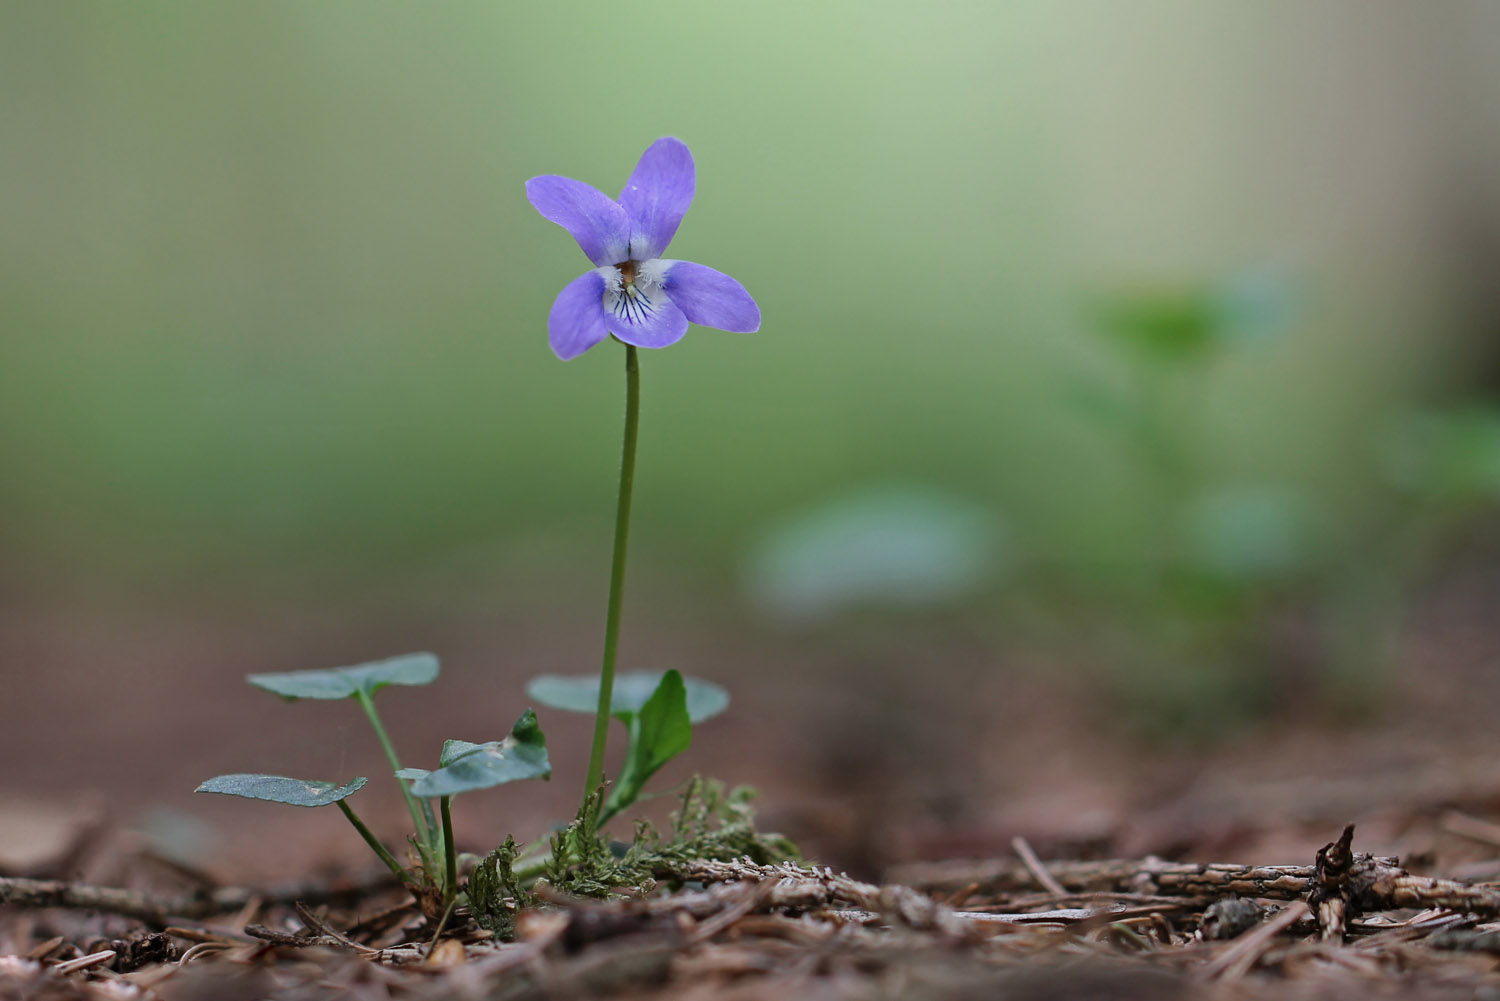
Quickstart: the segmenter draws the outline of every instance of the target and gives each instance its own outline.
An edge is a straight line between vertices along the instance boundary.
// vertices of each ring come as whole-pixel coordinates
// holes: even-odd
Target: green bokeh
[[[1303,218],[1319,187],[1280,153],[1337,108],[1301,110],[1286,99],[1361,5],[1146,5],[956,2],[928,6],[849,3],[17,3],[0,13],[0,128],[8,138],[0,200],[0,545],[12,560],[97,572],[235,583],[262,573],[393,571],[573,534],[604,540],[612,508],[623,378],[611,344],[564,365],[547,351],[544,320],[554,294],[588,265],[566,234],[531,211],[521,189],[528,175],[562,172],[616,192],[646,144],[664,133],[682,136],[697,156],[700,192],[671,252],[734,274],[758,297],[766,322],[753,337],[695,329],[671,351],[644,353],[638,535],[658,558],[727,569],[760,524],[844,485],[877,478],[930,481],[997,507],[1027,547],[1067,561],[1108,563],[1147,543],[1152,512],[1114,438],[1079,417],[1065,400],[1075,378],[1119,378],[1117,362],[1088,330],[1090,294],[1125,281],[1206,281],[1294,246],[1314,296],[1289,336],[1206,369],[1192,433],[1226,475],[1299,483],[1336,508],[1360,503],[1364,427],[1439,371],[1456,327],[1422,246],[1380,248],[1402,219],[1372,221],[1376,234],[1340,230],[1358,204]],[[1399,108],[1368,126],[1380,143],[1408,128]],[[1267,84],[1267,59],[1290,69]]]

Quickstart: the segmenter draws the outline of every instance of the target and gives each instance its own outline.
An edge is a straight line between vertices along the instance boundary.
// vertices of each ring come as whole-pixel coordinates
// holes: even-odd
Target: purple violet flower
[[[560,360],[571,360],[612,334],[621,342],[641,348],[662,348],[682,339],[690,322],[733,332],[756,332],[761,321],[757,304],[737,280],[701,264],[661,258],[688,208],[695,192],[695,164],[687,146],[674,137],[660,138],[645,151],[617,201],[584,182],[555,175],[543,175],[526,181],[527,198],[542,216],[566,228],[596,267],[569,283],[556,298],[548,319],[550,345]]]

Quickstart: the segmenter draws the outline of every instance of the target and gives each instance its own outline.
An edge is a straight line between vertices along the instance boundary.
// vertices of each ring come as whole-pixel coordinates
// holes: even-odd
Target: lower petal
[[[681,339],[688,327],[688,319],[664,292],[660,286],[645,288],[616,288],[605,294],[603,301],[605,319],[609,332],[624,343],[642,348],[658,348],[665,347]]]
[[[687,261],[660,260],[663,285],[671,299],[692,323],[732,332],[753,332],[759,329],[761,320],[760,311],[754,300],[740,283],[731,277],[708,267]]]
[[[556,298],[548,318],[549,342],[555,354],[562,360],[567,361],[578,356],[607,337],[609,332],[602,307],[607,281],[598,269],[586,273],[569,283]]]

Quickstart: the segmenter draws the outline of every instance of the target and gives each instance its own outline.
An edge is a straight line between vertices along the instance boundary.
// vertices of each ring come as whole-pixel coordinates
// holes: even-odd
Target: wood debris
[[[1352,996],[1464,998],[1500,991],[1500,904],[1500,888],[1412,874],[1396,859],[1355,853],[1351,826],[1305,866],[1262,866],[1133,860],[1043,862],[1021,841],[1016,861],[904,867],[914,885],[869,883],[823,867],[742,861],[663,862],[658,891],[602,901],[571,898],[540,885],[540,903],[517,916],[518,942],[501,942],[475,927],[461,908],[439,929],[387,891],[356,901],[357,910],[299,902],[249,903],[256,895],[211,888],[194,898],[240,901],[234,926],[187,922],[90,939],[66,932],[81,921],[118,922],[123,918],[79,915],[87,907],[155,925],[181,900],[87,887],[11,885],[0,945],[0,999],[129,998],[166,1001],[234,994],[258,997],[482,998],[509,1001],[570,997],[693,998],[956,998],[1003,996],[1027,999],[1082,997],[1276,999]]]

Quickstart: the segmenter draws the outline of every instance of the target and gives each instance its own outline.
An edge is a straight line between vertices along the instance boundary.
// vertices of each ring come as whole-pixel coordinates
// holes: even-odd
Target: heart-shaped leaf
[[[246,679],[249,683],[289,700],[304,699],[338,700],[362,694],[369,697],[386,685],[424,686],[435,680],[439,672],[439,659],[431,653],[413,653],[384,660],[346,667],[278,673],[249,674]]]
[[[440,768],[417,776],[411,788],[412,794],[425,798],[450,796],[524,779],[550,779],[551,769],[545,739],[532,710],[528,709],[513,726],[511,734],[504,740],[478,744],[460,740],[446,740],[440,759]],[[417,773],[421,769],[405,769],[404,772]]]
[[[687,689],[680,674],[672,669],[664,674],[655,690],[629,721],[630,741],[620,775],[611,790],[601,818],[602,822],[637,800],[647,780],[672,758],[691,746],[692,723],[688,709]]]
[[[328,781],[306,780],[266,774],[229,774],[212,778],[199,785],[195,792],[218,793],[308,808],[330,805],[345,798],[362,788],[368,780],[362,776],[343,784]]]
[[[590,714],[596,713],[599,694],[599,679],[595,676],[541,675],[527,683],[527,695],[535,701],[554,709]],[[628,723],[639,713],[658,689],[664,677],[661,672],[637,671],[622,673],[616,676],[611,695],[611,715]],[[730,700],[726,689],[716,683],[694,678],[684,678],[674,670],[685,687],[686,707],[690,721],[696,724],[720,714],[727,708]]]
[[[439,768],[446,767],[461,758],[480,751],[495,751],[501,747],[502,742],[494,741],[481,744],[455,739],[450,739],[445,741],[440,757]],[[404,767],[395,773],[395,778],[412,781],[416,781],[433,774],[432,770],[413,767]],[[533,724],[536,718],[532,712],[530,719]],[[546,744],[543,737],[541,743]],[[522,722],[527,718],[523,715]],[[537,734],[541,735],[538,727]],[[519,720],[517,726],[522,725]]]

